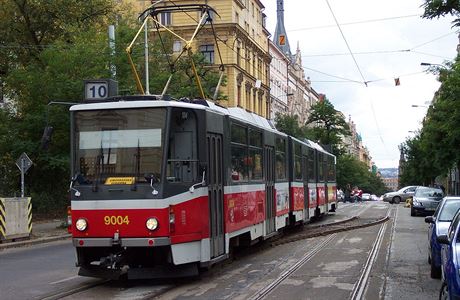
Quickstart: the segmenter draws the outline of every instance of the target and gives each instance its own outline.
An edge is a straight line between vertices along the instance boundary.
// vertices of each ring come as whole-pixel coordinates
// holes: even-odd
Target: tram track
[[[362,218],[361,216],[366,208],[356,213],[354,216],[339,221],[322,224],[311,223],[302,227],[291,230],[269,240],[258,247],[250,247],[238,253],[236,259],[240,259],[248,255],[281,245],[305,239],[324,236],[327,236],[321,243],[317,245],[297,262],[282,273],[279,277],[266,287],[255,294],[251,299],[262,299],[266,296],[298,269],[301,267],[327,246],[328,243],[335,238],[337,233],[376,225],[386,222],[389,218],[389,214],[383,217],[377,218]],[[109,286],[116,281],[113,280],[102,280],[91,283],[50,294],[40,298],[42,300],[49,300],[60,299],[77,295],[105,285]],[[162,295],[182,286],[182,284],[167,284],[145,294],[138,299],[144,299],[161,298]],[[211,278],[214,272],[212,270],[206,275]],[[361,279],[365,287],[365,278]],[[229,259],[228,264],[232,264],[232,259]],[[126,289],[132,288],[131,283]],[[137,286],[135,282],[133,287]]]
[[[359,213],[352,218],[334,223],[315,226],[314,229],[319,228],[324,229],[320,232],[316,233],[310,232],[301,234],[274,242],[272,245],[275,246],[300,240],[309,238],[330,235],[318,244],[310,251],[282,273],[274,280],[266,286],[255,293],[248,299],[255,300],[263,299],[267,296],[279,286],[294,273],[303,266],[322,250],[341,232],[372,226],[382,224],[374,241],[371,249],[363,266],[360,277],[353,287],[350,297],[351,300],[362,299],[366,290],[369,281],[371,269],[374,264],[387,228],[387,222],[390,218],[390,215],[395,209],[389,208],[385,216],[372,221],[364,222],[361,224],[349,224],[360,221],[360,215],[364,210]]]
[[[387,227],[388,223],[383,223],[379,230],[379,231],[369,254],[358,281],[354,286],[350,299],[354,300],[358,299],[362,299],[368,284],[370,272],[375,262],[376,258],[381,246]],[[390,213],[394,212],[394,208],[390,208],[387,214],[387,218],[390,218]]]
[[[40,300],[53,300],[60,299],[83,292],[108,283],[112,281],[113,280],[107,279],[100,280],[99,281],[90,283],[68,289],[61,290],[51,294],[49,294],[43,297],[37,298]]]

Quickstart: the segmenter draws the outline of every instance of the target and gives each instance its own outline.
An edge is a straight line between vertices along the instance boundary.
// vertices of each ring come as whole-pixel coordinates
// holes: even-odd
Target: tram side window
[[[308,168],[307,166],[308,180],[310,182],[316,182],[315,169],[315,154],[314,150],[310,149],[308,152]]]
[[[249,129],[249,165],[248,163],[249,170],[249,174],[250,180],[263,180],[263,171],[262,164],[263,166],[262,157],[262,132]]]
[[[297,145],[295,145],[294,150],[295,150],[294,159],[294,173],[295,179],[300,180],[302,180],[302,168],[301,149],[301,145],[299,144]]]
[[[336,180],[336,174],[335,161],[333,157],[328,157],[328,182],[335,182]]]
[[[324,166],[323,159],[324,161],[324,154],[322,153],[318,153],[318,176],[319,182],[323,182],[325,181]]]
[[[280,138],[276,138],[276,162],[275,166],[276,170],[275,169],[276,174],[276,178],[277,180],[281,180],[286,179],[286,143],[285,139]]]
[[[197,181],[198,166],[197,151],[197,122],[195,114],[191,111],[182,109],[175,109],[172,113],[170,132],[167,171],[166,175],[168,182],[188,182],[186,183]]]
[[[247,129],[244,127],[236,124],[232,124],[231,129],[231,176],[233,182],[244,182],[248,181],[249,177],[249,165],[253,162],[248,155],[247,136]]]

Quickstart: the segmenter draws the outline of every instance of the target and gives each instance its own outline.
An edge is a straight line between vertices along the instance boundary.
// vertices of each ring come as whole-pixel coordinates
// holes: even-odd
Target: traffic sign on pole
[[[33,162],[31,160],[25,152],[23,152],[20,156],[16,162],[16,166],[21,170],[19,171],[26,173],[28,169],[32,166]]]
[[[27,171],[32,165],[33,163],[31,159],[29,158],[25,152],[23,152],[20,156],[16,162],[16,166],[20,169],[21,173],[21,197],[24,198],[25,185],[24,176]]]

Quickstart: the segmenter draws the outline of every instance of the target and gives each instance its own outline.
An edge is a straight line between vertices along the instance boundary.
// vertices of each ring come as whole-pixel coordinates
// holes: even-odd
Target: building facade
[[[392,191],[394,191],[398,190],[399,181],[397,177],[393,177],[395,178],[381,178],[383,182],[388,189]]]
[[[231,107],[240,107],[264,117],[269,117],[270,107],[270,99],[269,66],[270,62],[269,47],[269,33],[265,27],[264,5],[258,0],[218,0],[198,1],[176,0],[173,5],[190,4],[207,4],[217,11],[218,16],[212,16],[215,31],[218,38],[216,43],[210,24],[206,24],[194,40],[192,44],[193,52],[201,52],[216,71],[222,63],[226,77],[226,85],[220,87],[220,92],[228,97],[228,100],[217,99],[220,105]],[[187,40],[191,38],[201,17],[201,12],[184,13],[179,11],[159,16],[162,24]],[[179,53],[186,44],[180,39],[173,37],[173,51]],[[163,3],[157,5],[171,5],[167,0]]]
[[[270,105],[270,119],[274,120],[277,114],[286,114],[288,111],[288,100],[287,100],[289,96],[288,91],[288,69],[290,60],[286,54],[284,54],[270,39],[269,44],[269,52],[272,58],[270,65],[270,98],[271,100]]]

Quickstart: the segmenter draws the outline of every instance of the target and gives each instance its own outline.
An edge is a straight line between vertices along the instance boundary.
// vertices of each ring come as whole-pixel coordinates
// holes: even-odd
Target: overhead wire
[[[341,23],[342,26],[354,25],[359,24],[370,23],[391,20],[406,18],[415,17],[419,17],[419,14],[410,14],[412,15],[397,16],[393,17],[389,17],[376,19],[372,19],[360,21],[351,22],[345,23]],[[325,25],[309,27],[293,29],[289,30],[290,32],[301,31],[312,30],[336,27],[335,23],[330,25]]]
[[[361,70],[353,53],[345,36],[335,15],[330,5],[328,0],[325,0],[333,17],[338,28],[346,45],[359,72],[363,80],[363,83],[367,86],[366,80]]]
[[[328,0],[325,0],[334,19],[348,49],[359,72],[365,86],[368,87],[367,81],[366,80],[362,72],[352,51],[344,34],[338,21]],[[384,147],[386,152],[388,153],[386,146],[381,134],[380,127],[378,123],[373,104],[372,99],[372,97],[369,102],[371,107],[371,109],[376,127],[378,133],[380,137],[380,139]]]

